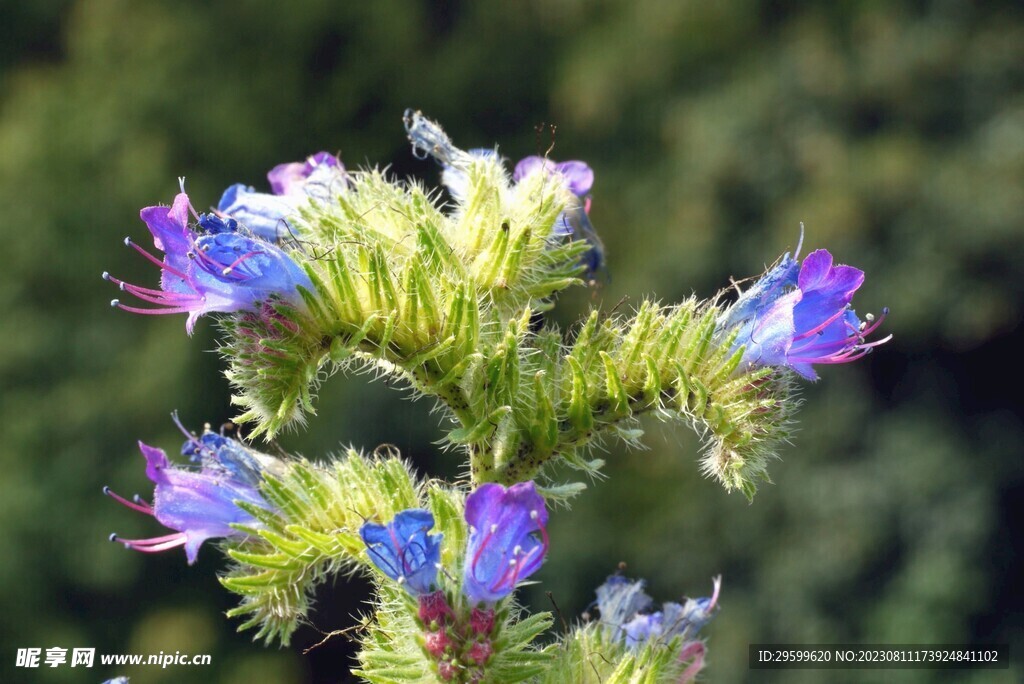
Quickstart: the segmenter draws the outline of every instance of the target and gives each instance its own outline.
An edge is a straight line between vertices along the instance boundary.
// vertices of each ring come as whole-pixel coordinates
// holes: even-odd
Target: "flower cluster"
[[[600,622],[612,640],[622,643],[630,650],[638,650],[650,645],[667,648],[679,639],[677,659],[681,662],[689,663],[680,681],[687,682],[692,680],[703,665],[704,649],[703,643],[697,640],[697,634],[713,617],[717,609],[721,583],[721,577],[713,578],[713,596],[696,599],[686,599],[683,603],[665,602],[659,610],[654,610],[654,602],[644,591],[644,580],[631,580],[615,574],[596,590],[596,603],[600,616]]]
[[[188,313],[186,328],[190,335],[199,316],[214,312],[258,311],[261,303],[275,296],[298,307],[302,301],[297,288],[313,289],[309,278],[299,265],[281,248],[252,234],[234,219],[196,213],[183,190],[175,199],[171,207],[154,206],[143,209],[139,214],[152,234],[155,247],[165,253],[161,260],[128,238],[124,241],[161,269],[160,290],[127,283],[106,273],[102,276],[141,301],[155,304],[159,308],[142,308],[125,305],[115,298],[111,305],[131,312],[145,314],[165,314]],[[189,215],[196,219],[195,230],[189,224]]]
[[[833,256],[826,250],[820,249],[808,255],[802,262],[787,254],[751,287],[723,314],[718,327],[722,334],[736,333],[734,348],[744,347],[742,362],[752,365],[786,367],[811,380],[818,379],[813,365],[847,363],[863,357],[875,347],[888,341],[892,335],[868,343],[866,338],[878,328],[888,311],[877,319],[869,313],[862,322],[850,306],[854,294],[864,281],[864,272],[851,266],[833,265]]]
[[[542,564],[548,547],[546,528],[548,517],[545,502],[531,481],[507,487],[491,483],[480,486],[466,498],[465,517],[471,529],[464,560],[463,592],[469,603],[468,610],[461,610],[437,585],[442,535],[429,533],[435,522],[430,512],[420,509],[403,510],[385,525],[366,521],[359,530],[371,562],[389,578],[397,582],[418,601],[418,618],[422,631],[422,648],[433,660],[438,676],[444,681],[451,681],[459,671],[469,682],[483,676],[483,668],[493,653],[497,602],[511,594],[519,582],[534,573]]]
[[[472,605],[492,605],[512,593],[519,582],[534,573],[543,563],[549,542],[546,530],[548,514],[543,497],[537,492],[533,482],[526,482],[507,487],[493,483],[482,484],[466,498],[465,518],[471,529],[465,556],[463,589]],[[372,563],[388,577],[400,584],[414,597],[424,596],[435,589],[443,534],[429,534],[435,523],[431,512],[421,509],[407,509],[385,524],[368,521],[361,526],[360,533]]]
[[[270,506],[258,489],[265,473],[279,471],[284,465],[275,458],[254,451],[235,440],[207,430],[199,437],[186,432],[187,439],[181,451],[198,464],[193,468],[172,466],[163,450],[138,442],[147,464],[146,474],[155,485],[152,505],[137,496],[129,501],[105,487],[104,492],[127,507],[154,517],[175,533],[147,539],[125,539],[113,534],[110,539],[138,551],[150,553],[184,546],[189,565],[195,562],[199,548],[206,539],[245,536],[232,525],[256,526],[258,522],[237,503],[242,502],[270,510]]]
[[[170,206],[145,207],[141,213],[157,252],[126,242],[160,269],[159,289],[133,285],[104,272],[104,278],[152,308],[111,304],[141,314],[187,314],[187,332],[207,313],[231,314],[222,347],[241,417],[268,436],[313,410],[313,390],[327,369],[357,360],[402,376],[449,407],[457,424],[447,438],[468,451],[475,490],[419,483],[400,458],[368,460],[352,450],[329,467],[299,459],[283,462],[219,432],[188,433],[180,455],[189,461],[175,466],[163,450],[139,443],[154,490],[152,502],[103,491],[123,505],[153,517],[172,532],[152,539],[110,539],[147,554],[183,546],[190,565],[207,539],[230,539],[235,564],[221,583],[244,598],[230,616],[248,615],[244,628],[259,625],[259,637],[287,640],[307,613],[315,584],[337,571],[371,566],[381,574],[379,618],[366,625],[360,662],[369,681],[390,681],[381,673],[398,665],[406,677],[454,682],[521,681],[550,666],[554,681],[573,681],[582,653],[601,653],[599,666],[626,680],[692,682],[704,664],[704,645],[698,634],[717,612],[722,579],[715,577],[711,596],[655,605],[641,581],[613,575],[596,590],[599,621],[580,624],[555,645],[537,647],[550,615],[521,620],[511,594],[543,566],[549,547],[546,501],[531,480],[554,457],[596,471],[583,452],[599,432],[634,433],[625,426],[643,411],[672,412],[713,435],[705,468],[750,495],[776,445],[787,436],[789,372],[815,380],[815,365],[853,362],[890,338],[867,341],[885,317],[858,317],[850,305],[865,276],[821,249],[801,258],[787,254],[727,307],[691,300],[672,307],[645,300],[628,324],[594,313],[569,345],[552,326],[537,333],[536,315],[550,307],[558,292],[604,270],[604,248],[589,219],[595,172],[585,161],[526,156],[510,172],[496,149],[460,150],[436,123],[408,109],[404,123],[415,157],[436,159],[453,203],[447,212],[418,184],[393,182],[378,170],[349,174],[338,157],[325,151],[269,170],[269,193],[244,184],[231,185],[209,213],[197,213],[183,187]],[[432,510],[412,506],[427,487]],[[368,520],[384,511],[399,511],[386,520]],[[463,506],[464,528],[453,512]]]

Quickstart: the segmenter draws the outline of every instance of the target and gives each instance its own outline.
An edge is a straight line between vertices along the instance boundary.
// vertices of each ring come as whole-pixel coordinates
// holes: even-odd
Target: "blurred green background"
[[[136,439],[174,450],[180,441],[168,415],[175,408],[192,428],[232,416],[210,320],[187,339],[182,316],[140,317],[109,309],[115,289],[99,277],[104,269],[142,285],[155,281],[155,270],[120,243],[124,236],[147,237],[137,209],[172,199],[182,174],[197,207],[212,205],[226,186],[239,180],[265,188],[266,169],[321,149],[339,151],[347,165],[377,164],[436,183],[437,167],[411,158],[400,115],[410,105],[441,121],[461,147],[500,145],[512,160],[547,149],[551,136],[534,131],[540,122],[557,123],[553,159],[585,158],[596,170],[592,219],[606,243],[611,282],[564,297],[553,315],[565,327],[592,305],[612,307],[624,296],[711,296],[732,277],[752,276],[797,242],[799,221],[807,224],[806,248],[825,247],[869,274],[856,303],[861,313],[890,305],[892,342],[856,365],[824,368],[822,382],[804,387],[799,432],[752,505],[699,476],[697,443],[684,428],[648,421],[645,452],[608,448],[606,475],[553,521],[551,558],[524,599],[546,610],[550,590],[567,621],[586,610],[595,586],[622,561],[661,600],[709,593],[712,574],[724,574],[723,610],[709,629],[708,681],[1020,682],[1024,668],[991,672],[750,672],[748,642],[963,642],[1024,644],[1024,476],[1019,366],[1024,270],[1024,12],[1018,2],[573,1],[515,2],[158,2],[154,0],[34,0],[0,7],[0,200],[4,249],[0,291],[0,638],[3,682],[98,682],[121,671],[13,668],[17,647],[91,646],[104,653],[211,652],[212,667],[128,670],[134,684],[170,682],[348,682],[351,647],[341,636],[302,656],[325,632],[353,625],[368,592],[365,583],[340,580],[320,591],[317,611],[289,649],[262,649],[221,615],[235,603],[214,578],[224,561],[211,545],[190,568],[180,551],[145,557],[105,541],[109,533],[152,536],[159,526],[101,496],[101,486],[149,495]],[[433,444],[440,434],[431,406],[358,376],[329,380],[309,430],[280,439],[282,447],[321,458],[345,445],[397,444],[423,474],[455,475],[460,463]]]

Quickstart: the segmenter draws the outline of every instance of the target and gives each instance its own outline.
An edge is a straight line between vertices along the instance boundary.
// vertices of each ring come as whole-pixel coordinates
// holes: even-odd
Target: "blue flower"
[[[653,604],[653,600],[644,592],[644,580],[632,581],[620,575],[612,575],[596,591],[597,598],[596,604],[601,616],[601,622],[609,627],[615,637],[620,639],[623,635],[624,627],[632,621],[634,617],[649,610]]]
[[[286,219],[296,211],[297,205],[293,197],[285,197],[267,193],[257,192],[254,187],[239,183],[229,186],[223,193],[216,208],[219,213],[239,221],[253,234],[271,242],[277,242],[291,234]]]
[[[244,536],[243,532],[233,528],[232,524],[256,526],[256,519],[236,504],[244,502],[269,510],[270,506],[260,493],[258,486],[265,472],[282,466],[276,459],[250,450],[238,442],[229,438],[212,439],[190,435],[183,450],[195,449],[201,463],[199,470],[172,466],[163,450],[139,442],[140,449],[147,462],[146,474],[155,485],[152,505],[136,497],[130,501],[105,488],[105,493],[132,509],[152,516],[176,533],[148,539],[124,539],[112,534],[111,539],[135,550],[150,553],[184,546],[189,564],[195,563],[200,545],[207,539]]]
[[[434,588],[440,559],[440,546],[443,534],[427,534],[436,524],[430,511],[419,509],[408,509],[398,513],[393,520],[385,525],[369,522],[364,523],[360,529],[360,534],[367,547],[367,552],[374,565],[392,579],[398,582],[413,596],[422,596],[430,593]]]
[[[621,628],[625,635],[625,644],[631,648],[640,648],[645,642],[654,640],[660,637],[662,633],[662,612],[656,612],[652,614],[638,614]]]
[[[538,494],[532,481],[506,487],[493,483],[484,484],[471,493],[466,501],[465,518],[470,526],[470,535],[465,558],[464,592],[472,603],[493,603],[509,595],[515,588],[518,582],[534,573],[543,563],[549,542],[546,530],[548,515],[543,497]]]
[[[297,306],[303,303],[297,287],[312,290],[312,284],[305,272],[281,249],[240,230],[236,221],[207,215],[196,216],[199,226],[206,231],[200,234],[188,226],[188,216],[195,213],[186,194],[181,192],[170,208],[157,206],[143,209],[139,214],[153,235],[155,248],[165,253],[160,260],[129,239],[125,242],[161,269],[160,290],[130,284],[104,273],[105,278],[142,301],[154,304],[160,308],[142,308],[125,305],[115,299],[111,304],[131,312],[145,314],[189,313],[185,328],[190,335],[199,316],[214,312],[258,311],[260,303],[275,295]]]
[[[685,640],[692,640],[701,629],[711,621],[717,609],[721,585],[721,576],[713,578],[713,591],[712,596],[695,599],[689,598],[682,604],[671,602],[663,604],[661,623],[662,633],[668,638],[679,635]]]
[[[888,311],[876,320],[870,314],[863,323],[850,307],[853,296],[864,280],[864,272],[851,266],[833,266],[833,257],[826,249],[811,252],[801,263],[787,254],[731,306],[719,321],[719,331],[726,334],[737,329],[734,348],[744,347],[743,362],[752,365],[788,367],[808,379],[818,379],[812,365],[845,363],[861,358],[875,347],[888,341],[891,336],[870,343],[865,339],[878,328]]]
[[[226,189],[217,205],[217,213],[237,220],[254,234],[265,240],[276,242],[289,236],[291,231],[287,221],[308,198],[324,201],[343,189],[347,184],[344,166],[336,156],[326,152],[318,152],[303,162],[293,162],[276,165],[267,175],[274,194],[258,192],[253,187],[242,184],[235,184]]]
[[[711,597],[696,599],[688,599],[682,604],[667,601],[660,610],[652,611],[653,601],[643,590],[644,580],[633,581],[617,575],[611,577],[597,589],[597,606],[600,613],[600,621],[610,633],[613,640],[620,641],[630,648],[638,649],[650,642],[661,639],[666,642],[679,635],[685,643],[694,639],[701,628],[711,620],[716,610],[721,584],[721,577],[713,578],[713,593]]]

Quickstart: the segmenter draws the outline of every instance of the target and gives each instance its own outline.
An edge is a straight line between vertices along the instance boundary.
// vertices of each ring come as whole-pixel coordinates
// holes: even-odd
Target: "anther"
[[[132,246],[132,241],[130,237],[125,237],[124,240],[124,245],[130,247]]]
[[[110,303],[110,306],[114,308],[115,308],[121,305],[118,299],[112,299]]]
[[[107,539],[111,542],[116,542],[118,541],[118,537],[116,533],[111,533]]]
[[[104,495],[110,495],[111,490],[110,490],[109,486],[104,485],[106,486],[103,486],[102,491]]]
[[[531,520],[536,520],[539,518],[539,514],[537,510],[531,510],[530,515]]]
[[[110,276],[109,272],[105,271],[102,274],[102,279],[110,281]]]

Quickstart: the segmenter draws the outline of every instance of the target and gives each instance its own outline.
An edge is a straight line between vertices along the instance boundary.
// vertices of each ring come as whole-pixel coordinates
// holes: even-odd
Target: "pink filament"
[[[794,341],[806,338],[823,330],[834,322],[846,313],[848,309],[844,307],[838,311],[833,315],[817,326],[794,337]]]
[[[117,307],[128,312],[146,315],[188,313],[194,310],[192,307],[185,307],[181,306],[161,309],[147,309],[128,306],[120,303],[119,301],[115,300]]]
[[[156,265],[160,268],[180,277],[187,282],[189,280],[188,276],[167,264],[165,261],[159,260],[154,256],[131,240],[127,238],[127,244],[132,247],[146,258]]]
[[[154,515],[151,505],[141,500],[140,503],[130,501],[119,495],[108,488],[104,488],[104,493],[125,506],[132,509],[148,515]]]
[[[188,541],[185,533],[180,532],[160,537],[137,540],[129,540],[118,537],[114,537],[114,541],[124,544],[127,547],[140,552],[147,553],[155,553],[184,545]]]

